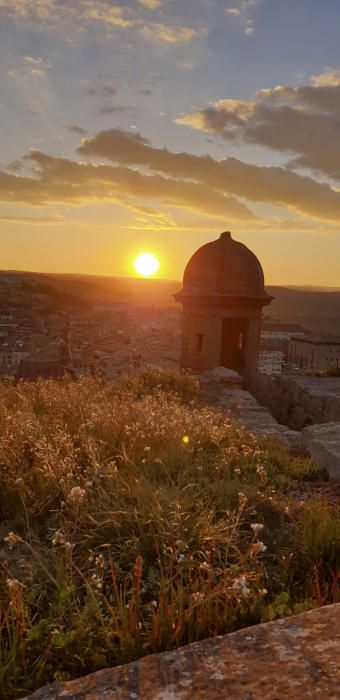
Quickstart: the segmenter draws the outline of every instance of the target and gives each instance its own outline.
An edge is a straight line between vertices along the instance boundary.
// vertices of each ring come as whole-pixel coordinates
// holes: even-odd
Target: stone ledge
[[[172,652],[154,655],[118,668],[104,670],[83,678],[63,684],[55,684],[41,689],[29,697],[33,700],[142,700],[300,700],[305,698],[339,700],[340,676],[340,603],[315,610],[296,616],[244,629],[234,633],[199,642]]]

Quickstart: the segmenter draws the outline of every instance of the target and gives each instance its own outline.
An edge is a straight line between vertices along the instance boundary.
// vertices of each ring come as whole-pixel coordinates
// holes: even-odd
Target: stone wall
[[[266,406],[279,423],[287,426],[293,430],[301,430],[308,425],[340,421],[340,378],[315,377],[283,374],[271,377],[258,373],[252,380],[250,390],[260,404]]]
[[[208,639],[174,651],[154,655],[118,668],[100,671],[84,678],[43,688],[30,696],[31,700],[159,700],[220,700],[229,698],[235,700],[304,700],[308,698],[326,698],[330,700],[338,700],[340,684],[340,604],[334,604],[293,617],[247,628],[228,635]]]

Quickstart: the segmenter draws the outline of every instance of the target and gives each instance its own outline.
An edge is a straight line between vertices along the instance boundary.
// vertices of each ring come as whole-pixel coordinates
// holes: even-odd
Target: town
[[[169,296],[169,306],[158,307],[154,305],[141,306],[122,300],[89,302],[75,296],[58,291],[48,284],[48,277],[45,284],[18,273],[0,272],[0,375],[33,380],[39,377],[48,378],[58,378],[67,373],[76,378],[86,375],[101,376],[114,380],[126,372],[140,369],[147,366],[174,370],[179,367],[181,328],[181,311]],[[340,337],[319,334],[296,323],[280,322],[279,318],[264,314],[262,325],[258,370],[263,374],[336,372],[340,365]]]

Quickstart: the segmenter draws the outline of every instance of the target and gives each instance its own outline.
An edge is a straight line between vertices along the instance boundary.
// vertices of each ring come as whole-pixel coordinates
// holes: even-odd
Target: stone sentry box
[[[230,232],[224,232],[218,239],[199,248],[189,261],[185,269],[182,289],[174,298],[183,305],[181,367],[197,372],[207,371],[219,366],[229,367],[248,379],[256,370],[258,361],[262,313],[263,306],[270,304],[272,298],[265,292],[263,270],[256,256],[243,244],[232,239]]]

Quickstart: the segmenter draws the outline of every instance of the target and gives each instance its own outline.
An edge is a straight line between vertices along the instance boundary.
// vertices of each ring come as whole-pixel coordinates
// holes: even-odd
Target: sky
[[[159,278],[180,279],[187,260],[197,248],[227,230],[258,254],[268,284],[340,286],[340,0],[0,0],[0,268],[109,275],[132,275],[134,256],[147,250],[160,258]]]

